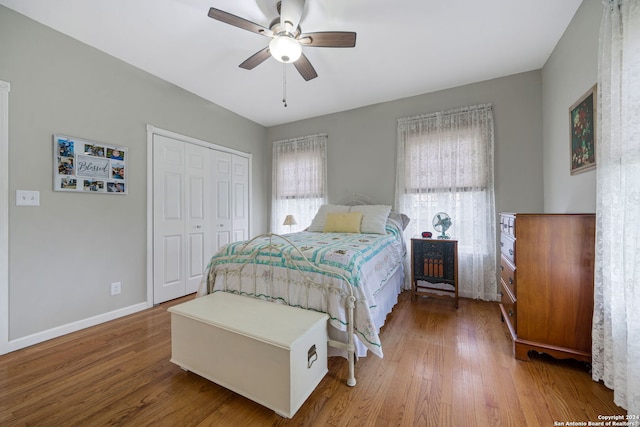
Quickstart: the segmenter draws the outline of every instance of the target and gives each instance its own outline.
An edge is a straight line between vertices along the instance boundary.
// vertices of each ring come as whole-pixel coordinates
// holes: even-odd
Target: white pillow
[[[391,206],[383,205],[357,205],[351,207],[350,212],[362,212],[363,216],[361,224],[361,233],[365,233],[386,234],[385,226],[386,226],[387,219],[391,210]]]
[[[404,214],[399,212],[391,211],[389,215],[389,218],[394,220],[398,222],[399,226],[400,224],[402,228],[402,230],[406,230],[407,225],[410,223],[410,218]]]
[[[311,224],[307,229],[307,231],[316,232],[324,232],[326,224],[326,217],[328,213],[348,213],[350,206],[325,204],[320,207]]]

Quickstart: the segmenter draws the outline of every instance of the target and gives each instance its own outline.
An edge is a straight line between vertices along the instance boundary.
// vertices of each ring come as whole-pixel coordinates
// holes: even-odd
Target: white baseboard
[[[126,316],[149,308],[149,305],[145,302],[109,312],[92,317],[53,328],[24,337],[8,341],[8,352],[14,351],[58,337],[90,327]]]

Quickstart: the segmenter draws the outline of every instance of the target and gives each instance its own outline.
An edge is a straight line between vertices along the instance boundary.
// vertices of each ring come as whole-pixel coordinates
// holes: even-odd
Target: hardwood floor
[[[423,297],[411,303],[408,293],[403,293],[382,331],[384,359],[371,356],[360,359],[356,366],[357,385],[353,388],[346,386],[347,364],[343,358],[329,358],[329,373],[294,417],[288,420],[253,402],[170,363],[170,317],[167,308],[186,299],[176,300],[133,315],[11,353],[0,357],[0,425],[83,426],[123,425],[186,426],[345,426],[555,426],[554,422],[598,421],[598,416],[627,413],[612,402],[612,392],[601,384],[592,381],[585,365],[572,361],[558,361],[542,355],[533,355],[530,362],[516,361],[512,355],[512,347],[496,303],[461,299],[458,311],[451,301]]]

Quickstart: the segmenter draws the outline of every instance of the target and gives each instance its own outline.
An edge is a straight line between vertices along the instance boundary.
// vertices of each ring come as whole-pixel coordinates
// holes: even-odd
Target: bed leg
[[[354,373],[355,369],[355,361],[354,352],[350,351],[348,356],[349,368],[349,376],[347,380],[347,385],[352,387],[356,385],[356,381]]]
[[[348,318],[348,348],[349,376],[347,380],[347,385],[352,387],[356,385],[355,374],[355,354],[354,331],[354,311],[356,298],[352,295],[347,298]]]

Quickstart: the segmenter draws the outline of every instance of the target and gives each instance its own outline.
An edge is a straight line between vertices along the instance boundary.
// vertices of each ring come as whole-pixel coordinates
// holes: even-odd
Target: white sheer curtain
[[[487,300],[497,300],[496,259],[496,218],[494,194],[494,146],[492,105],[487,104],[398,120],[398,141],[396,191],[396,208],[410,217],[411,221],[405,232],[408,238],[419,235],[423,231],[433,231],[432,220],[435,214],[443,210],[451,217],[453,225],[447,232],[458,241],[459,274],[459,296]]]
[[[606,386],[613,389],[615,403],[635,415],[640,415],[640,2],[635,0],[606,1],[600,31],[598,86],[599,101],[598,105],[597,182],[595,283],[592,343],[592,376],[595,381],[603,380]]]
[[[272,183],[272,204],[271,231],[279,234],[300,231],[309,226],[319,208],[327,199],[327,170],[326,163],[327,141],[327,134],[318,134],[281,141],[273,142]],[[297,224],[290,227],[283,225],[286,215],[293,215]]]

